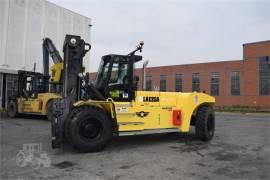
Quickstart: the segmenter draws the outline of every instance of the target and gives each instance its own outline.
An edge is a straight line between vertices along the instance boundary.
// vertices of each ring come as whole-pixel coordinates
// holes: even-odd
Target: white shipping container
[[[0,0],[0,72],[14,72],[14,70],[33,70],[34,64],[36,62],[36,71],[43,72],[42,41],[43,37],[50,37],[56,46],[56,47],[63,57],[63,53],[62,51],[64,38],[66,34],[80,35],[86,42],[90,43],[90,29],[91,19],[56,5],[44,0]],[[88,52],[84,59],[84,66],[86,67],[86,71],[90,71],[90,53]],[[50,65],[52,65],[52,61],[50,61]]]

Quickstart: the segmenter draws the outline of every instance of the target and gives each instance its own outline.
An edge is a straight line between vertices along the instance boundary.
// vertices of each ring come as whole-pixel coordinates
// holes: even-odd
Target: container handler
[[[183,93],[179,92],[137,91],[138,79],[134,73],[136,63],[142,60],[142,56],[134,55],[138,51],[142,52],[143,42],[140,43],[135,50],[126,55],[109,54],[102,57],[94,84],[84,82],[82,67],[83,56],[88,52],[90,45],[84,42],[79,36],[67,35],[65,41],[63,50],[65,55],[64,67],[65,81],[63,91],[63,98],[54,101],[54,108],[52,126],[52,148],[59,148],[64,143],[68,143],[81,152],[93,152],[102,150],[110,141],[115,136],[123,136],[145,134],[176,132],[181,132],[185,133],[190,131],[190,126],[195,126],[196,134],[199,140],[208,141],[212,139],[215,131],[215,118],[213,108],[215,101],[214,97],[198,92]]]

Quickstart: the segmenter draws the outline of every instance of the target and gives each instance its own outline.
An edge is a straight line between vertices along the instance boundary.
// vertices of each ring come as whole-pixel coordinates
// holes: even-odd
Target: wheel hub
[[[100,126],[97,122],[93,121],[87,121],[83,123],[80,126],[79,131],[80,135],[84,137],[84,138],[91,139],[95,138],[100,134],[101,130]]]

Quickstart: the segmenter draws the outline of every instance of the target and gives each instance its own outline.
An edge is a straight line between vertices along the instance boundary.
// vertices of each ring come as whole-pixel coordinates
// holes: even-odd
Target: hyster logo
[[[159,97],[143,97],[143,102],[159,102]]]
[[[141,118],[142,118],[146,117],[149,113],[150,112],[139,111],[141,112],[136,112],[136,115]]]

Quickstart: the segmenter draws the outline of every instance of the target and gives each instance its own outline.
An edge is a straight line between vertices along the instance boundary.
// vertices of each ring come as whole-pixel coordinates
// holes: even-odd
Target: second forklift
[[[61,98],[62,82],[63,60],[56,48],[51,39],[45,38],[43,41],[43,74],[38,72],[28,71],[24,71],[20,70],[18,71],[17,94],[9,98],[7,106],[7,115],[10,117],[15,117],[20,114],[25,114],[46,115],[49,121],[52,119],[52,114],[51,107],[54,99]],[[53,75],[49,76],[49,56],[53,59],[54,65],[50,68]]]

